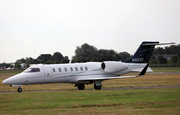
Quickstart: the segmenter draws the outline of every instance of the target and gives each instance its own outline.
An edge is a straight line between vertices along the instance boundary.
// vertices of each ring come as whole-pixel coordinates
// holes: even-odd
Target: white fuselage
[[[100,62],[92,62],[82,63],[62,64],[56,64],[46,65],[40,64],[29,67],[30,69],[34,68],[37,69],[38,67],[39,71],[25,71],[21,73],[4,80],[2,84],[17,85],[38,84],[51,83],[68,83],[79,84],[77,83],[89,84],[97,80],[104,81],[102,80],[107,80],[111,77],[117,77],[124,74],[128,73],[132,71],[140,72],[146,65],[146,63],[131,63],[115,62],[113,63],[110,61],[106,63],[106,65],[105,69],[102,69],[102,63]],[[116,69],[116,66],[118,64],[120,65],[118,65]]]

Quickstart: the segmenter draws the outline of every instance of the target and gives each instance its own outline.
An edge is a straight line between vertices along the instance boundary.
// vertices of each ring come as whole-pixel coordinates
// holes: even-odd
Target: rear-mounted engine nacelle
[[[104,61],[103,63],[102,61],[101,67],[102,71],[103,69],[104,71],[109,73],[116,72],[124,70],[128,68],[128,64],[120,62],[114,61]]]

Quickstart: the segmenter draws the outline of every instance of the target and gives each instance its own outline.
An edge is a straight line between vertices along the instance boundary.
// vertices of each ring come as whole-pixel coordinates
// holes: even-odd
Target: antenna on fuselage
[[[71,64],[72,59],[71,61],[70,59],[69,64]]]

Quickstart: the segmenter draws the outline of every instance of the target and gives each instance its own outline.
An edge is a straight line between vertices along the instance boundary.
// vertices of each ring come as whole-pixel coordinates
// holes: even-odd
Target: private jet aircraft
[[[101,82],[105,80],[115,79],[126,78],[130,78],[137,77],[145,75],[146,71],[147,72],[153,71],[148,67],[149,65],[149,61],[154,49],[155,45],[160,45],[173,44],[175,43],[164,43],[160,44],[159,42],[142,42],[142,43],[139,47],[135,53],[133,57],[132,57],[128,60],[118,61],[114,61],[92,62],[80,63],[58,64],[52,64],[48,65],[38,64],[30,67],[21,73],[13,76],[4,80],[2,83],[7,85],[19,87],[17,91],[22,93],[22,85],[35,84],[57,83],[68,83],[75,84],[75,85],[79,90],[83,90],[85,89],[85,85],[83,84],[93,84],[94,82],[94,88],[95,90],[99,90],[103,87],[102,86]],[[134,76],[121,76],[121,75],[129,73],[130,72],[140,72],[138,75]]]

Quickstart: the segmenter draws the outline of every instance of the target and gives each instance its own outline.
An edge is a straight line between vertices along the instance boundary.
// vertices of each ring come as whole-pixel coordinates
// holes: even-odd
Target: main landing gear
[[[84,90],[85,89],[85,85],[83,84],[76,84],[75,87],[77,86],[79,90]],[[96,84],[94,84],[94,89],[97,90],[101,90],[102,86],[96,86]]]
[[[20,86],[17,90],[18,93],[21,93],[22,92],[22,88]]]
[[[83,84],[79,84],[78,87],[79,90],[84,90],[85,89],[85,85]]]
[[[102,86],[96,86],[96,84],[94,84],[94,89],[97,90],[101,90]]]

